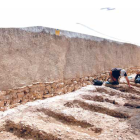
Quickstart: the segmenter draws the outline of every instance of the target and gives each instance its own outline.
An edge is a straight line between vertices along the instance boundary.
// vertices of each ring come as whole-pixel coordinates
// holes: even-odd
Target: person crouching
[[[124,76],[126,80],[129,87],[130,87],[130,83],[128,78],[127,75],[126,71],[124,69],[118,68],[113,68],[110,72],[110,81],[109,81],[112,85],[116,85],[119,84],[119,78],[123,76]]]
[[[136,83],[140,83],[140,70],[138,70],[137,75],[136,74],[134,82]]]

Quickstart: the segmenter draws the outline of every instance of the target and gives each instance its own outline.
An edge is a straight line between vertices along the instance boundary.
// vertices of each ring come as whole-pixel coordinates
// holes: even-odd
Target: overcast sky
[[[107,38],[109,38],[113,40],[117,40],[131,43],[140,45],[140,4],[139,0],[0,0],[0,27],[19,27],[38,26],[42,26],[60,29],[77,32]]]

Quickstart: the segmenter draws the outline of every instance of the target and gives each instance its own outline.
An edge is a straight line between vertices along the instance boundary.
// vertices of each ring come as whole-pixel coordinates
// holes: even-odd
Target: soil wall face
[[[70,79],[75,78],[79,78],[87,76],[90,76],[109,70],[114,67],[120,67],[124,68],[131,67],[140,66],[140,48],[134,45],[128,44],[121,44],[116,42],[112,42],[105,40],[84,35],[85,37],[80,34],[67,32],[65,31],[60,31],[60,36],[56,36],[53,29],[44,28],[46,30],[39,31],[35,31],[33,27],[30,31],[27,27],[27,29],[0,29],[0,83],[0,90],[5,90],[11,88],[19,87],[24,86],[31,84],[35,82],[49,82]]]

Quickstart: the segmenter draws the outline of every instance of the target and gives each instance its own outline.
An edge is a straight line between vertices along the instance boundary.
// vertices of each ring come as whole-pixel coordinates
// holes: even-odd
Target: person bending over
[[[118,80],[120,76],[124,76],[126,80],[129,87],[130,87],[130,83],[128,78],[127,75],[126,71],[123,69],[119,68],[115,68],[110,71],[110,76],[111,80],[110,78],[111,82],[110,80],[111,84],[119,84],[119,81]]]
[[[136,83],[140,83],[140,69],[137,73],[137,76],[136,74],[134,82]]]

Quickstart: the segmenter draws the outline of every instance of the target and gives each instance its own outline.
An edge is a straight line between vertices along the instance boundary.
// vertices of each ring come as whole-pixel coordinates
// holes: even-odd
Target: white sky
[[[77,32],[107,38],[114,40],[116,38],[121,41],[124,41],[140,45],[140,4],[139,0],[0,0],[0,27],[19,27],[38,26],[42,26],[60,29]],[[107,8],[107,7],[112,8],[116,8],[113,10],[101,10],[101,8]],[[112,38],[108,37],[111,36]]]

